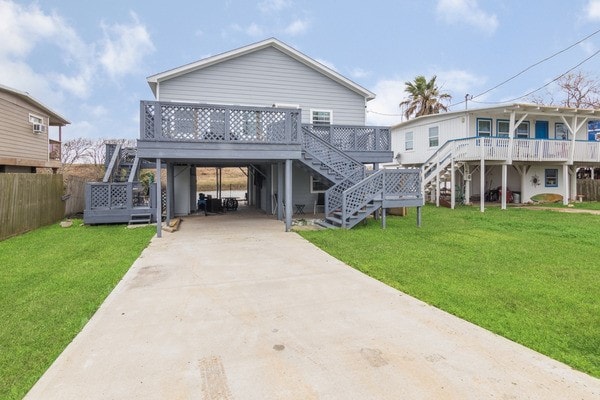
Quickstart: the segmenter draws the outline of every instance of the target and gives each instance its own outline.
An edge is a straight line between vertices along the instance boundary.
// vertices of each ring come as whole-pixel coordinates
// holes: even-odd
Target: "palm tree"
[[[407,119],[420,116],[439,113],[448,110],[447,106],[442,103],[451,99],[451,95],[446,93],[440,93],[436,83],[436,78],[435,74],[428,82],[424,76],[420,75],[415,78],[413,82],[405,82],[406,87],[405,92],[409,93],[409,98],[400,103],[400,107],[407,107],[404,113]]]

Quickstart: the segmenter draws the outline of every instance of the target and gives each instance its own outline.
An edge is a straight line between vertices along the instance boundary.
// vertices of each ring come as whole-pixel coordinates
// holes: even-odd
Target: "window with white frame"
[[[436,126],[434,127],[430,127],[429,130],[429,147],[435,147],[439,146],[439,128],[440,127]]]
[[[414,144],[413,133],[412,131],[410,132],[406,132],[405,137],[405,150],[407,151],[415,149],[414,148]]]
[[[545,187],[558,187],[558,169],[545,169]]]
[[[29,122],[33,124],[43,124],[43,117],[38,116],[33,114],[29,114]]]
[[[330,110],[311,110],[311,123],[315,125],[330,125],[332,122],[332,111]]]
[[[488,137],[492,136],[492,119],[483,118],[479,118],[476,120],[477,128],[477,136]]]
[[[497,127],[496,131],[498,137],[505,137],[505,138],[510,136],[510,121],[508,120],[497,120]]]
[[[555,139],[562,140],[568,140],[569,138],[569,132],[567,126],[563,123],[555,123]]]
[[[530,126],[529,121],[523,121],[525,122],[520,123],[518,127],[516,129],[516,137],[519,138],[529,138]]]
[[[312,176],[310,176],[310,192],[313,193],[321,193],[325,192],[328,188],[327,184],[323,181],[318,178],[316,178]]]

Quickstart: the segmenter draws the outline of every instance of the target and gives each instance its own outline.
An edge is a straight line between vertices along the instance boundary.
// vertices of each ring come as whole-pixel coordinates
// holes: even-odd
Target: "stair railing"
[[[379,170],[342,192],[342,226],[343,228],[347,227],[349,218],[354,215],[362,209],[369,203],[377,198],[381,199],[383,195],[385,186],[385,170]]]

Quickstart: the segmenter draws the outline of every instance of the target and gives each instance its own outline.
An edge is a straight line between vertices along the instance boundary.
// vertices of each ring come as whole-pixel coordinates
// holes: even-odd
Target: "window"
[[[520,124],[519,125],[516,130],[516,137],[519,138],[529,138],[529,131],[530,126],[528,121],[525,121]]]
[[[555,123],[555,139],[562,140],[568,140],[569,136],[569,133],[567,127],[564,123]]]
[[[510,122],[507,120],[497,120],[497,136],[500,137],[505,137],[505,138],[510,136]]]
[[[33,114],[29,114],[29,122],[33,124],[43,124],[43,118]]]
[[[435,126],[436,127],[430,127],[429,130],[429,147],[437,147],[439,144],[439,127]]]
[[[481,136],[488,137],[492,135],[492,120],[490,119],[486,119],[478,118],[477,121],[477,136]]]
[[[557,187],[558,185],[558,169],[545,169],[545,187]]]
[[[321,193],[325,192],[328,188],[327,184],[319,179],[312,176],[310,176],[310,185],[311,185],[310,189],[311,193]]]
[[[326,110],[311,110],[311,123],[315,125],[330,125],[332,122],[332,111]]]
[[[411,150],[415,149],[414,148],[413,132],[406,132],[405,137],[405,149],[406,151]]]

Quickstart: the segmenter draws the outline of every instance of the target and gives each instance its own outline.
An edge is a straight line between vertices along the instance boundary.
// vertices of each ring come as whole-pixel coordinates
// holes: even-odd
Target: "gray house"
[[[119,211],[109,200],[111,190],[116,192],[117,183],[89,184],[86,223],[118,222],[142,211],[131,202],[134,195],[126,191],[135,191],[136,174],[140,160],[155,162],[158,179],[163,166],[167,171],[166,195],[153,194],[149,203],[144,205],[154,220],[162,201],[166,202],[166,216],[186,215],[196,210],[195,167],[248,167],[248,203],[268,213],[276,213],[290,228],[292,212],[300,206],[312,212],[320,197],[324,197],[324,210],[328,224],[349,227],[375,211],[389,207],[422,205],[419,170],[378,170],[379,164],[392,161],[389,127],[365,127],[365,104],[375,97],[373,93],[276,39],[269,39],[151,76],[147,80],[157,100],[141,102],[141,127],[135,157],[131,162],[129,181],[121,186]],[[118,163],[120,148],[116,150],[107,177]]]

